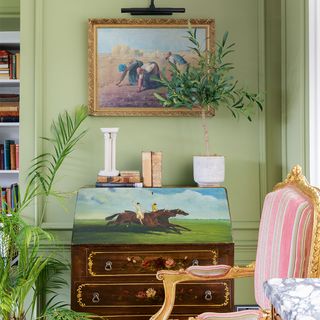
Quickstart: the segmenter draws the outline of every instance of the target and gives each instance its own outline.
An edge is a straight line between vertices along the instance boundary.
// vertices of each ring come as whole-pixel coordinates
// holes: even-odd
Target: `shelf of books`
[[[20,32],[0,32],[0,190],[1,192],[0,205],[2,212],[7,211],[14,206],[14,199],[17,192],[19,176],[19,113],[20,91]]]

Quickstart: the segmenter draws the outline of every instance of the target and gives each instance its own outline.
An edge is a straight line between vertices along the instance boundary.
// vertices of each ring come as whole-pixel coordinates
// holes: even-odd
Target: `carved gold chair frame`
[[[212,275],[200,276],[191,273],[186,270],[172,271],[162,270],[157,273],[157,279],[163,281],[165,296],[164,302],[160,310],[149,319],[152,320],[167,320],[170,316],[175,301],[176,285],[181,282],[192,281],[216,280],[233,279],[254,276],[255,266],[255,262],[254,262],[244,267],[238,266],[231,267],[228,271],[218,272]],[[285,180],[274,187],[274,191],[288,186],[292,186],[296,188],[308,197],[312,203],[314,208],[314,220],[312,240],[308,270],[308,277],[319,277],[320,275],[319,261],[320,257],[320,203],[319,190],[316,188],[311,186],[303,175],[301,167],[297,165],[292,168],[292,169]],[[271,314],[271,310],[262,310],[264,319],[270,319]],[[196,318],[189,318],[189,320],[196,320]]]

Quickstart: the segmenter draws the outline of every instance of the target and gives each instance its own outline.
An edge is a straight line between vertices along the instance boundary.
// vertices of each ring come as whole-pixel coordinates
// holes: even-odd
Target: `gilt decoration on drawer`
[[[191,266],[201,265],[210,263],[215,265],[218,264],[218,249],[213,249],[211,250],[199,250],[195,252],[185,251],[182,250],[173,252],[168,252],[168,255],[156,256],[155,257],[154,252],[132,252],[127,252],[127,256],[117,260],[116,272],[120,272],[127,276],[138,273],[148,275],[153,274],[162,269],[173,270],[185,269]],[[93,277],[102,276],[114,275],[113,262],[111,259],[115,256],[113,252],[103,252],[91,251],[88,257],[88,274]],[[95,264],[100,264],[99,273],[96,272]],[[211,255],[211,260],[207,260],[209,255]],[[101,264],[105,266],[101,269]]]
[[[111,284],[99,283],[87,283],[78,285],[77,292],[77,302],[81,308],[100,307],[111,308],[115,306],[118,308],[125,308],[128,302],[134,303],[137,306],[143,307],[152,306],[159,306],[163,303],[164,297],[164,289],[160,283],[153,284],[147,283],[143,284],[139,283],[127,284]],[[216,308],[230,305],[230,288],[228,282],[222,282],[210,283],[204,286],[202,282],[198,282],[193,285],[189,284],[181,285],[177,286],[177,296],[176,303],[180,306],[190,305],[197,306],[209,305]],[[218,291],[223,293],[223,298],[217,294]]]

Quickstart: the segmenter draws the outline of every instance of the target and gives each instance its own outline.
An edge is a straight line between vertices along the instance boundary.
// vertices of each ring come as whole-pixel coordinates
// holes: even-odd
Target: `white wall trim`
[[[311,184],[319,186],[320,184],[320,145],[320,102],[320,38],[319,40],[320,32],[320,5],[318,0],[309,0],[309,111],[309,128],[310,150],[310,180]]]

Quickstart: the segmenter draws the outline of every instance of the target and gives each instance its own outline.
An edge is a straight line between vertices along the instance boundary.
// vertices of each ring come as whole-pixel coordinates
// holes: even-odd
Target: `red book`
[[[16,170],[19,170],[19,144],[15,144],[15,156],[16,166]]]
[[[8,52],[10,51],[4,50],[0,50],[0,57],[8,57],[10,53]]]

